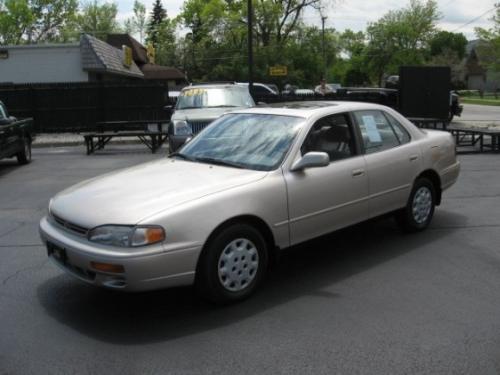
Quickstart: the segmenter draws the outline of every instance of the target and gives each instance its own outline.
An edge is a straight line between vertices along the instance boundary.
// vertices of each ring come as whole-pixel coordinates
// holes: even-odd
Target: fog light
[[[124,273],[124,269],[123,265],[110,264],[97,262],[90,262],[90,266],[94,269],[98,271],[110,273]]]

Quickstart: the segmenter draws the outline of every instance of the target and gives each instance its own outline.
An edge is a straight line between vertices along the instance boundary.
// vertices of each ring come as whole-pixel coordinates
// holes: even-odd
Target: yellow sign
[[[181,96],[191,97],[192,96],[200,96],[206,93],[206,89],[194,88],[192,89],[187,89],[182,92],[181,91]]]
[[[132,59],[132,49],[129,47],[124,45],[122,46],[123,56],[123,65],[128,68],[130,68],[132,65],[133,60]]]
[[[149,63],[154,64],[155,62],[155,56],[156,54],[154,46],[152,44],[148,44],[147,47],[147,55]]]
[[[287,66],[276,65],[269,68],[269,74],[272,76],[287,76]]]

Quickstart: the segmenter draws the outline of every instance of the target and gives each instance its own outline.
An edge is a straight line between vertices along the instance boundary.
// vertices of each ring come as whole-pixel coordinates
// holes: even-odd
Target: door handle
[[[364,169],[357,169],[352,171],[352,176],[354,177],[358,177],[364,175],[365,172]]]
[[[409,158],[410,161],[414,161],[418,159],[418,155],[411,155]]]

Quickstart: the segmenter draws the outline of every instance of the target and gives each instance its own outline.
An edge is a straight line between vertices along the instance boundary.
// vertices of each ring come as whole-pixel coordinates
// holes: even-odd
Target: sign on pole
[[[123,54],[123,65],[128,68],[130,68],[132,65],[132,49],[129,47],[124,45],[122,46]]]
[[[270,76],[287,76],[287,66],[277,65],[276,66],[272,66],[269,68],[269,72]]]
[[[155,64],[155,57],[156,53],[153,44],[148,44],[147,47],[147,55],[149,63],[154,64]]]

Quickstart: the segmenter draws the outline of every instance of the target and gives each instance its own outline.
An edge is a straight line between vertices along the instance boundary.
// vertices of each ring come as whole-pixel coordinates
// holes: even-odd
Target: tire
[[[240,301],[250,296],[261,282],[266,272],[268,264],[268,251],[266,242],[260,232],[252,226],[243,223],[229,226],[218,233],[208,243],[200,257],[197,269],[195,285],[202,296],[212,302],[219,304],[226,304]]]
[[[175,152],[177,149],[174,144],[170,139],[170,137],[168,142],[169,146],[169,154]]]
[[[19,164],[23,165],[27,164],[31,162],[31,143],[29,139],[25,138],[23,138],[23,150],[16,154],[16,158],[17,158]]]
[[[402,229],[407,232],[418,232],[426,229],[429,225],[432,219],[436,202],[436,188],[429,179],[423,177],[416,179],[409,198],[406,207],[396,213],[396,220]]]

